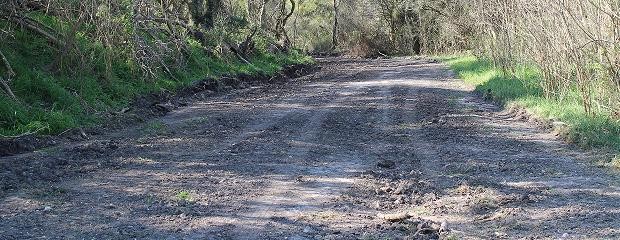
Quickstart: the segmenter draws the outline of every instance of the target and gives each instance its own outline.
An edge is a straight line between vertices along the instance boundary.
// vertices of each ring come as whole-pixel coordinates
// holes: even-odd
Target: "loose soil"
[[[534,122],[485,102],[443,65],[430,60],[405,58],[371,60],[320,58],[321,71],[283,83],[251,87],[222,94],[191,98],[184,107],[170,109],[169,114],[126,129],[109,131],[83,142],[60,145],[30,153],[0,158],[0,239],[396,239],[620,239],[620,189],[617,174],[588,163],[593,154],[573,149]]]

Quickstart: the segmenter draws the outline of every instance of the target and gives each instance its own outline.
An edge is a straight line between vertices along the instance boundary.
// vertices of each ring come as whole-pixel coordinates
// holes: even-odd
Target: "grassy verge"
[[[261,53],[250,59],[251,64],[243,63],[232,57],[213,57],[206,54],[199,46],[190,44],[191,55],[184,66],[177,69],[171,69],[172,75],[162,73],[150,80],[143,80],[138,66],[127,58],[126,49],[118,48],[111,50],[82,38],[77,44],[81,51],[91,53],[79,59],[72,59],[71,56],[59,57],[59,53],[44,39],[25,30],[17,31],[12,37],[5,40],[0,45],[0,49],[6,56],[17,74],[10,85],[19,100],[15,101],[0,92],[0,136],[12,136],[30,132],[36,132],[42,134],[55,134],[71,128],[95,124],[101,121],[103,113],[120,109],[128,105],[136,96],[165,89],[173,91],[205,77],[244,73],[249,74],[259,73],[273,75],[287,65],[313,62],[310,57],[295,52],[290,54],[279,54]],[[0,28],[6,23],[0,22]]]
[[[524,108],[538,117],[546,119],[552,119],[566,123],[565,133],[568,140],[586,148],[605,148],[620,153],[620,120],[613,119],[608,112],[599,111],[594,115],[586,114],[576,92],[570,93],[562,100],[544,98],[540,86],[540,79],[538,71],[531,67],[523,67],[517,70],[516,78],[502,74],[501,70],[494,67],[492,63],[475,57],[467,56],[460,56],[440,57],[439,59],[448,64],[466,83],[476,86],[476,90],[485,93],[490,91],[493,99],[508,105],[514,104]]]

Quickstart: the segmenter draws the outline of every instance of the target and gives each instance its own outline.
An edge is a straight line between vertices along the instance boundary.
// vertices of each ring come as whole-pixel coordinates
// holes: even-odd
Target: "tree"
[[[398,14],[400,9],[405,1],[406,0],[378,0],[379,5],[381,14],[384,19],[388,24],[390,30],[389,33],[389,38],[393,45],[396,41],[397,28],[399,27],[398,22]]]
[[[333,0],[334,17],[332,35],[332,44],[334,49],[336,49],[338,45],[338,6],[339,8],[337,0]]]
[[[282,1],[280,7],[280,13],[278,19],[277,17],[276,26],[274,30],[275,32],[275,36],[278,40],[283,48],[286,49],[290,48],[291,42],[286,30],[286,25],[291,16],[294,14],[296,8],[296,4],[295,0],[288,0],[291,4],[291,8],[288,12],[286,11],[287,7],[287,0],[283,0]]]
[[[191,0],[191,2],[188,2],[188,7],[190,11],[194,24],[202,27],[207,30],[213,28],[215,24],[215,18],[217,13],[220,9],[222,4],[220,0]]]

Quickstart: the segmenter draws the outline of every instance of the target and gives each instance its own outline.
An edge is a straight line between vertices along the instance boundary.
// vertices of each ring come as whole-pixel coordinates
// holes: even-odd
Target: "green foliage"
[[[506,104],[514,104],[524,107],[539,117],[561,121],[568,125],[566,132],[568,139],[584,147],[602,147],[620,151],[620,120],[613,118],[610,113],[600,110],[593,115],[589,115],[585,112],[576,89],[561,99],[555,98],[545,98],[540,85],[542,81],[538,70],[529,66],[523,66],[516,69],[514,77],[502,74],[501,69],[497,68],[489,61],[468,55],[464,56],[439,57],[444,61],[467,83],[476,86],[476,90],[485,93],[490,90],[493,99]]]
[[[18,28],[14,30],[13,36],[5,38],[0,46],[0,50],[7,56],[17,74],[10,85],[19,99],[15,101],[0,93],[0,135],[7,136],[17,135],[28,132],[35,132],[43,134],[55,134],[71,128],[95,124],[101,121],[101,113],[118,110],[128,105],[136,96],[165,89],[173,91],[209,76],[220,76],[226,74],[252,74],[259,73],[272,75],[281,70],[283,66],[298,63],[310,63],[313,59],[294,51],[289,54],[273,54],[261,52],[249,58],[250,64],[243,63],[232,56],[222,56],[216,57],[205,52],[203,46],[192,40],[187,39],[190,54],[185,65],[171,69],[174,78],[167,74],[160,73],[153,79],[144,79],[127,53],[129,49],[125,46],[105,47],[99,42],[90,40],[85,34],[77,35],[77,49],[86,55],[74,54],[62,55],[44,38],[27,30]],[[52,27],[63,28],[61,23],[50,18],[37,18]],[[0,20],[0,27],[8,26],[6,22]],[[242,24],[241,19],[236,19],[238,24]]]
[[[294,18],[294,22],[288,25],[288,32],[296,48],[298,48],[313,52],[328,52],[333,49],[332,42],[332,27],[334,15],[333,10],[333,0],[317,0],[315,1],[301,1],[295,14]]]
[[[181,191],[176,194],[176,198],[181,201],[191,201],[192,199],[191,194],[187,191]]]

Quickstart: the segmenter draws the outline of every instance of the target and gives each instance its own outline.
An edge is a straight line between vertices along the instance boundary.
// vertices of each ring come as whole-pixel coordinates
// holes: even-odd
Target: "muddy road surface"
[[[0,239],[438,239],[620,239],[620,191],[617,174],[584,162],[591,154],[575,150],[519,113],[504,111],[476,96],[442,64],[421,59],[362,60],[331,58],[320,60],[322,71],[281,84],[249,88],[196,101],[165,116],[125,130],[106,133],[83,142],[0,159],[3,163],[0,175],[5,183],[0,196]]]

